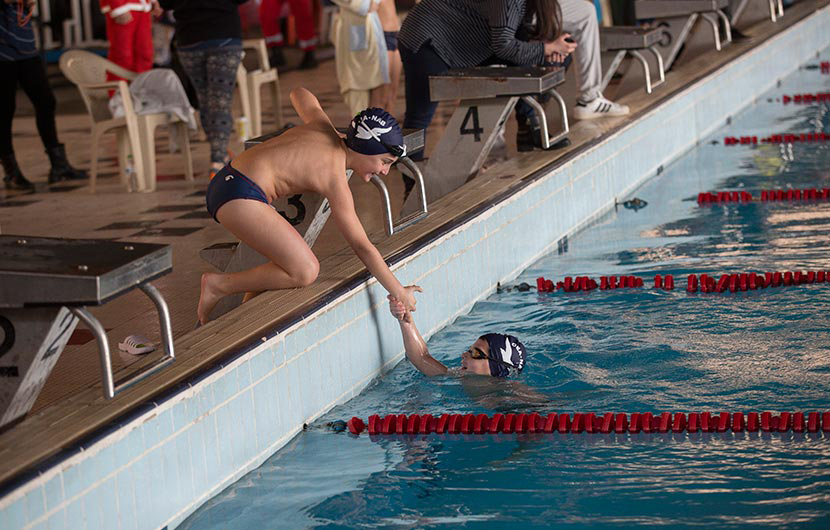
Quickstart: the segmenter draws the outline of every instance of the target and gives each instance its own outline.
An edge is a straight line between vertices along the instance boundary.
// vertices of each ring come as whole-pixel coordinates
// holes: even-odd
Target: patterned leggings
[[[218,48],[193,50],[178,50],[180,60],[197,93],[201,121],[210,145],[210,163],[224,163],[230,136],[233,129],[232,104],[237,69],[241,60],[242,48],[237,45]]]

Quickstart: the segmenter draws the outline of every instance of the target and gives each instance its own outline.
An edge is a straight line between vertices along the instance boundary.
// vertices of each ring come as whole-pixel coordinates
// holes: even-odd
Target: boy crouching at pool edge
[[[306,192],[318,193],[329,201],[332,219],[346,240],[370,272],[394,298],[401,301],[408,311],[415,311],[415,292],[422,292],[419,286],[402,286],[366,234],[356,213],[347,175],[348,169],[368,183],[373,174],[387,174],[391,165],[406,152],[402,133],[394,117],[378,107],[366,109],[353,119],[344,138],[339,134],[313,94],[300,86],[290,92],[290,100],[303,124],[244,152],[230,162],[213,177],[207,189],[206,199],[208,212],[236,237],[270,260],[267,264],[234,273],[203,273],[201,280],[201,292],[197,311],[200,324],[206,323],[217,302],[225,296],[242,292],[249,293],[306,286],[314,282],[319,272],[319,262],[300,234],[270,205],[274,199]]]

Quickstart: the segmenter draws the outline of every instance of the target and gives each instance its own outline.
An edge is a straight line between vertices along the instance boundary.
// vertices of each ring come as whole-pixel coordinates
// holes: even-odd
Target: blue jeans
[[[429,126],[437,107],[437,103],[431,101],[429,90],[429,77],[446,73],[450,68],[437,54],[429,43],[425,43],[418,52],[413,52],[399,42],[399,49],[403,65],[405,80],[405,94],[406,108],[403,128],[425,129]],[[410,158],[416,160],[423,160],[423,151],[415,154]]]

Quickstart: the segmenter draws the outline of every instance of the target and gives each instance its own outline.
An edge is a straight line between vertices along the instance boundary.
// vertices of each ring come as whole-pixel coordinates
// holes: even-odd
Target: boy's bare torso
[[[254,147],[234,158],[231,165],[261,187],[270,202],[279,197],[284,197],[305,192],[315,192],[325,195],[332,178],[346,178],[345,155],[341,139],[329,125],[313,123],[292,128],[279,136]]]

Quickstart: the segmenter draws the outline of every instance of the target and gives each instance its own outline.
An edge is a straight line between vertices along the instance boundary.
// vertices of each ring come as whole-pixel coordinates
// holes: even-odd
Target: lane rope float
[[[822,132],[811,132],[807,133],[797,133],[775,134],[765,137],[760,138],[756,135],[735,137],[736,136],[725,136],[723,143],[725,146],[746,145],[756,145],[759,143],[765,144],[806,143],[825,142],[830,141],[830,134]]]
[[[698,433],[786,432],[805,433],[830,432],[830,411],[790,412],[736,412],[650,413],[574,413],[526,414],[498,413],[491,416],[484,414],[411,414],[370,415],[367,422],[353,416],[345,425],[351,434],[358,435],[367,430],[370,435],[433,434],[557,433],[563,434],[600,433]]]
[[[688,293],[702,292],[707,293],[717,293],[732,292],[830,282],[830,271],[820,270],[816,271],[782,271],[759,273],[751,272],[723,274],[718,278],[704,273],[699,275],[693,274],[687,276],[686,289]],[[627,275],[619,276],[601,276],[599,283],[587,276],[567,277],[558,282],[539,276],[536,281],[536,292],[541,293],[551,293],[556,291],[571,292],[588,292],[596,289],[605,290],[645,287],[643,278]],[[670,274],[653,276],[653,289],[673,290],[675,286],[674,276]],[[528,291],[533,288],[525,283],[515,287],[520,291]]]
[[[760,201],[764,202],[773,201],[793,201],[826,200],[830,199],[830,188],[807,188],[809,189],[767,190],[760,191]],[[715,192],[702,192],[698,194],[697,201],[699,205],[729,202],[752,202],[756,200],[752,194],[746,191],[719,191]]]

